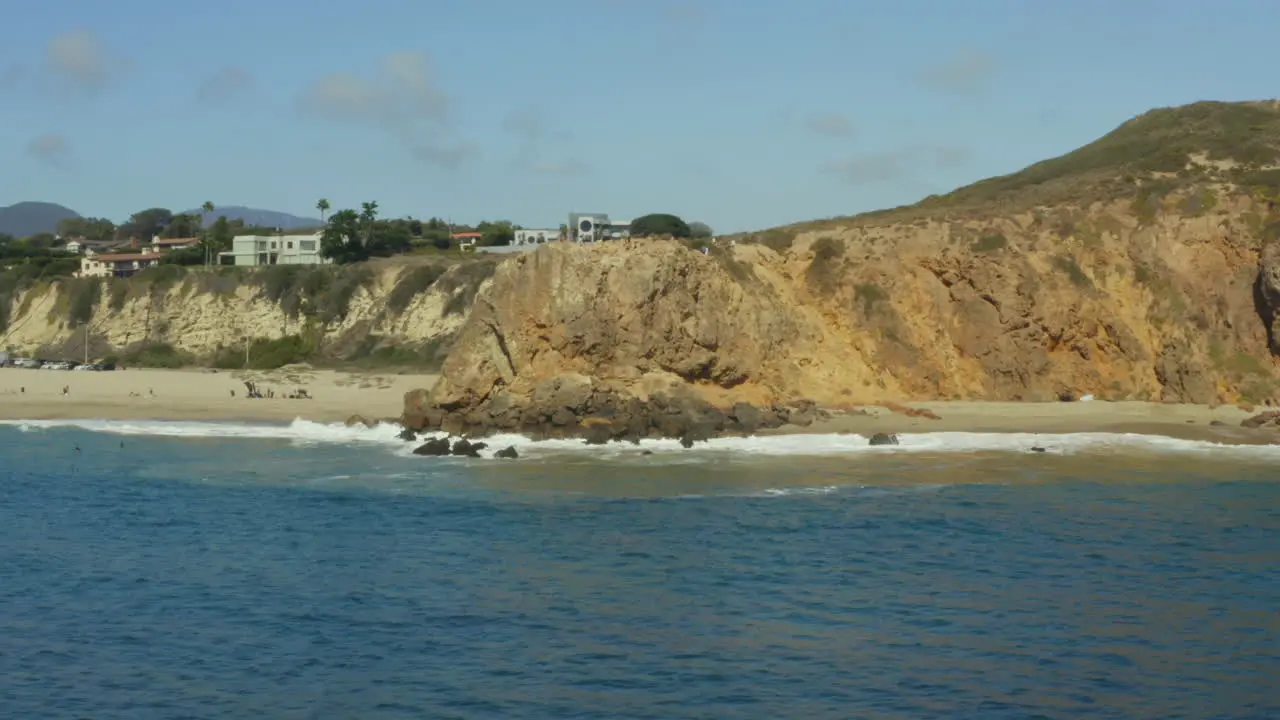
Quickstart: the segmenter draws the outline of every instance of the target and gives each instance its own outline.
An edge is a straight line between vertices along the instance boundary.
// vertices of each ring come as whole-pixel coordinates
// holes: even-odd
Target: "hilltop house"
[[[91,240],[81,237],[68,241],[65,246],[65,250],[70,253],[77,254],[92,255],[108,251],[118,245],[117,241],[113,240]]]
[[[121,254],[94,254],[82,258],[78,277],[128,277],[143,269],[157,264],[162,257],[160,253],[123,253]]]
[[[327,264],[331,262],[319,254],[321,233],[293,235],[245,235],[233,237],[232,251],[219,253],[219,263],[225,265],[248,266],[280,265],[312,265]]]
[[[177,238],[162,238],[156,235],[151,242],[151,252],[162,253],[174,250],[184,249],[197,246],[200,242],[199,237]]]

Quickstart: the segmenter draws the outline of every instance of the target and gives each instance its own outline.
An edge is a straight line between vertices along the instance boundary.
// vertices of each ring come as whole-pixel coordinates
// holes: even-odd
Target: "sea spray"
[[[497,435],[482,439],[488,445],[481,454],[488,459],[498,450],[513,445],[523,458],[578,456],[587,459],[663,456],[666,461],[678,458],[729,458],[737,456],[823,456],[869,454],[1029,453],[1036,447],[1046,454],[1181,453],[1224,456],[1237,460],[1280,460],[1280,445],[1239,445],[1173,438],[1159,435],[1097,432],[1052,434],[1012,433],[931,432],[898,434],[899,445],[870,446],[867,437],[856,434],[797,434],[716,438],[686,449],[675,439],[645,439],[638,443],[616,442],[603,445],[588,445],[579,439],[535,440],[516,434]],[[401,454],[408,454],[416,444],[398,439],[399,427],[393,424],[378,424],[370,427],[320,423],[299,419],[287,424],[94,420],[0,420],[0,424],[29,432],[50,431],[66,428],[119,435],[204,439],[278,440],[299,444],[351,444],[384,446]]]

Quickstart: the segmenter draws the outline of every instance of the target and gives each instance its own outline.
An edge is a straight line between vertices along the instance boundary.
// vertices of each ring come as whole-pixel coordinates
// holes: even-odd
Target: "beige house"
[[[132,253],[128,254],[101,254],[83,257],[81,261],[80,270],[77,274],[78,277],[128,277],[143,269],[157,264],[162,257],[161,253]]]
[[[160,253],[198,246],[200,239],[196,237],[182,238],[162,238],[155,236],[151,243],[151,252]]]

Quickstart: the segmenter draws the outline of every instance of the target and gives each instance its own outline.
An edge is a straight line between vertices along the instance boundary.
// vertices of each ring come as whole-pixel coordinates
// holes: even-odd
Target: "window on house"
[[[300,242],[300,250],[304,251],[313,252],[316,250],[316,241],[312,240],[304,240]]]
[[[292,241],[288,241],[287,244],[287,248],[289,249],[293,249],[294,247],[294,242]]]

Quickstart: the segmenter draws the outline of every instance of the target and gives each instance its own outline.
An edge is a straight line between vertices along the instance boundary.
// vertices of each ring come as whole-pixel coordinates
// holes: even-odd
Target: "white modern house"
[[[578,242],[596,242],[606,240],[624,239],[630,236],[630,230],[631,220],[614,220],[606,213],[579,213],[575,212],[569,214],[569,221],[568,226],[571,240]]]
[[[313,265],[328,264],[332,262],[320,256],[320,243],[321,233],[289,235],[241,235],[233,238],[231,251],[219,253],[219,262],[223,265],[248,266],[281,265]]]
[[[158,264],[162,256],[160,253],[123,253],[119,254],[93,254],[82,257],[78,277],[128,277],[143,269]]]

